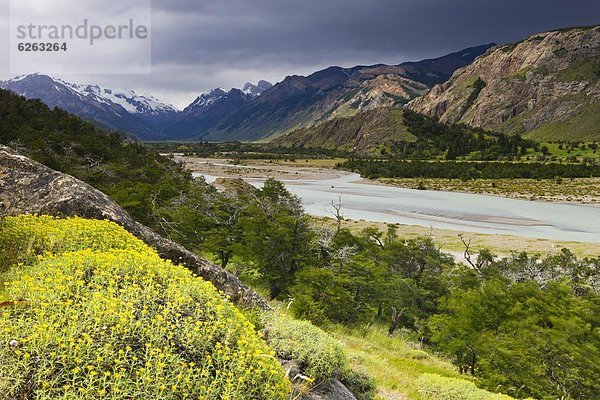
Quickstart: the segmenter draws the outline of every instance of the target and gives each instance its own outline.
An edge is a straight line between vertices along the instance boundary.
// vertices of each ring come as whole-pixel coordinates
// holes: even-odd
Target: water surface
[[[580,205],[530,201],[483,195],[456,192],[426,191],[363,183],[359,175],[351,173],[340,173],[340,177],[324,179],[310,179],[283,180],[288,190],[301,198],[307,213],[318,216],[334,216],[332,202],[342,201],[342,213],[345,218],[378,222],[396,223],[469,232],[492,234],[504,234],[535,238],[542,238],[554,240],[600,243],[600,208]],[[258,188],[263,184],[264,179],[249,178],[244,179]],[[207,182],[213,182],[217,176],[205,175]]]

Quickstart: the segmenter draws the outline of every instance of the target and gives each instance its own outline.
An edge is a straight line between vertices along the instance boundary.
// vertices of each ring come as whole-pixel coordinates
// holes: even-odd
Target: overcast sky
[[[518,40],[528,35],[555,28],[600,23],[600,0],[595,0],[335,0],[152,0],[152,75],[63,75],[58,77],[78,83],[96,83],[104,86],[130,88],[142,93],[150,93],[181,108],[190,102],[200,93],[216,87],[240,87],[247,81],[269,80],[274,83],[291,74],[307,74],[331,65],[348,66],[379,63],[397,64],[406,61],[434,57],[468,47],[491,42],[504,43]],[[0,0],[0,12],[4,22],[0,27],[0,44],[3,50],[2,59],[8,60],[8,34],[9,0]],[[0,79],[11,78],[8,63],[2,63]],[[110,56],[98,62],[111,63]],[[41,3],[53,3],[49,0],[35,0]],[[37,72],[44,72],[44,66],[40,65]],[[72,0],[75,5],[86,0]]]

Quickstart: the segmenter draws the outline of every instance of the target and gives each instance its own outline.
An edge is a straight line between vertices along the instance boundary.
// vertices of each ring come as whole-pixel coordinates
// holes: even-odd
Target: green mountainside
[[[453,159],[458,156],[465,156],[475,151],[478,159],[497,159],[501,157],[513,157],[535,144],[516,136],[512,137],[462,125],[440,123],[433,118],[422,115],[406,109],[388,108],[380,108],[349,117],[336,119],[314,127],[297,130],[275,140],[270,144],[277,146],[297,148],[310,147],[341,150],[361,155],[389,156],[403,158],[440,158]]]

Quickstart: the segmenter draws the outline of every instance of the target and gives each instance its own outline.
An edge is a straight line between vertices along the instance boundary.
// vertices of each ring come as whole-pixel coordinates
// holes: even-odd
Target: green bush
[[[126,399],[287,399],[290,392],[290,386],[273,352],[259,337],[252,324],[209,283],[195,277],[186,269],[162,260],[148,248],[138,247],[139,243],[119,226],[89,220],[89,234],[82,237],[99,239],[92,245],[104,251],[87,250],[39,257],[29,265],[19,265],[3,275],[6,292],[12,305],[0,310],[0,399],[88,399],[97,398]],[[127,241],[140,250],[119,250],[105,249],[112,247],[127,247]],[[36,238],[43,238],[44,224],[34,229]],[[67,241],[81,233],[72,229],[66,235]],[[40,217],[50,228],[58,221]],[[25,232],[36,224],[23,223]],[[18,234],[16,225],[11,229]]]
[[[359,400],[371,400],[375,398],[376,390],[376,381],[364,371],[348,370],[343,370],[340,380],[355,396]]]
[[[433,374],[423,374],[417,382],[417,389],[420,395],[427,399],[438,400],[512,400],[513,398],[509,396],[501,394],[495,394],[479,388],[472,382],[461,379],[444,377]]]
[[[266,313],[263,318],[268,345],[274,349],[278,357],[289,360],[296,360],[300,362],[302,371],[312,379],[316,381],[325,381],[339,376],[346,362],[345,355],[341,344],[325,332],[306,321],[296,320],[289,316],[273,313]]]

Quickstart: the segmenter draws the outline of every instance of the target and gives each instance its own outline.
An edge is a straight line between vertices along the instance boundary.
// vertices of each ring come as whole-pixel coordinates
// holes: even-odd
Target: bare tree
[[[465,239],[463,234],[462,233],[458,235],[458,236],[461,240],[465,248],[463,255],[465,260],[478,272],[480,271],[480,265],[472,260],[472,255],[470,250],[471,244],[471,240],[470,238],[467,242]]]
[[[341,225],[344,219],[342,213],[341,215],[342,203],[341,197],[340,195],[337,202],[331,201],[332,207],[333,207],[337,225],[336,228],[336,234],[337,232],[338,234],[341,229]]]

